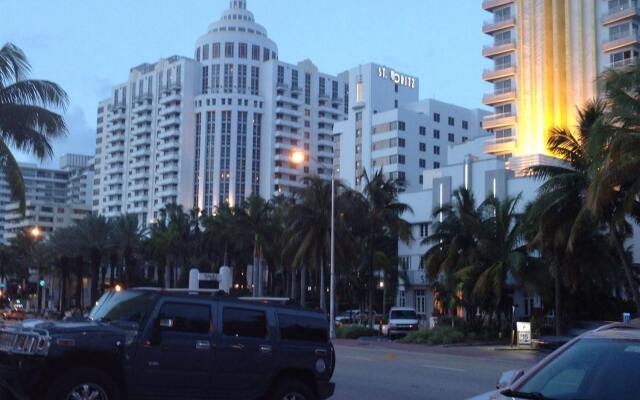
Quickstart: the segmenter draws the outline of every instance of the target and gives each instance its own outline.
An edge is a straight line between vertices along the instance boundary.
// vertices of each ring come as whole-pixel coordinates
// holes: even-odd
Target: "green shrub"
[[[337,326],[336,335],[338,338],[347,339],[356,339],[362,337],[378,336],[379,332],[377,330],[371,329],[367,327],[359,325],[343,325],[338,327]]]
[[[431,345],[450,344],[463,343],[472,340],[475,340],[475,334],[473,335],[473,339],[467,334],[460,329],[447,326],[439,326],[431,330],[413,332],[404,337],[401,341],[405,343],[426,344]]]

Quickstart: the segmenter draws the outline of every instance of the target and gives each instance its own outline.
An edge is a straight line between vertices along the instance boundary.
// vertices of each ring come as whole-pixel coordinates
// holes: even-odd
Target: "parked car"
[[[382,325],[382,334],[391,338],[392,337],[398,335],[403,335],[409,333],[409,332],[418,330],[419,324],[417,313],[414,308],[398,307],[394,307],[390,309],[388,322]]]
[[[335,317],[335,323],[338,324],[350,324],[357,320],[359,315],[360,315],[360,310],[358,309],[350,309],[352,310],[347,310],[343,312],[339,315]]]
[[[496,385],[497,390],[475,397],[471,400],[527,399],[547,400],[552,399],[566,399],[597,400],[601,399],[634,400],[638,399],[640,394],[640,327],[628,324],[611,324],[587,333],[571,341],[548,356],[526,373],[522,371],[511,371],[504,373]]]
[[[210,291],[133,289],[126,291],[107,293],[100,299],[87,320],[79,322],[57,322],[27,321],[19,326],[0,328],[0,382],[8,393],[0,393],[0,400],[12,397],[51,400],[84,399],[104,400],[145,399],[206,399],[215,397],[229,399],[274,399],[323,400],[333,395],[334,385],[331,381],[335,365],[335,353],[328,334],[328,319],[321,313],[288,304],[281,299],[273,300],[262,298],[258,301],[236,298]]]

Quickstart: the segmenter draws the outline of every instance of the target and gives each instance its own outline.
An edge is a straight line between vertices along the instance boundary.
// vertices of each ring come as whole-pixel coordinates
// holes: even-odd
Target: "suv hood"
[[[24,330],[46,330],[50,335],[63,334],[102,333],[123,334],[130,330],[134,330],[134,328],[113,323],[107,323],[88,320],[84,321],[58,321],[36,320],[28,320],[21,323],[18,327]]]
[[[399,319],[393,318],[389,320],[389,323],[395,325],[416,325],[418,324],[418,320],[416,319]]]

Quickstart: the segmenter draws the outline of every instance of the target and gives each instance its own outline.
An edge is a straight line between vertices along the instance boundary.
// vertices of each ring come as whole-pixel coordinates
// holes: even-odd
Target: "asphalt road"
[[[502,372],[515,369],[525,369],[531,366],[543,356],[537,353],[517,351],[497,351],[490,347],[429,347],[379,343],[346,342],[337,341],[336,346],[337,362],[334,380],[336,387],[335,400],[351,400],[355,399],[378,400],[440,400],[465,399],[491,390]]]

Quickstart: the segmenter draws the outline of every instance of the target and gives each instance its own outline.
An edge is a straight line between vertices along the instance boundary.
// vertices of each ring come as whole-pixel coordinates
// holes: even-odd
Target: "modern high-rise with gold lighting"
[[[484,33],[491,36],[493,42],[483,49],[483,55],[492,61],[493,66],[484,72],[483,79],[492,84],[493,89],[484,96],[484,103],[494,108],[494,114],[485,118],[484,128],[494,132],[495,139],[486,143],[485,152],[516,159],[530,158],[524,164],[537,163],[536,156],[547,154],[546,143],[550,128],[557,126],[572,128],[576,119],[576,108],[598,95],[597,77],[609,68],[618,68],[634,62],[638,56],[639,38],[638,34],[639,14],[637,0],[485,0],[482,7],[493,15],[483,26]]]

